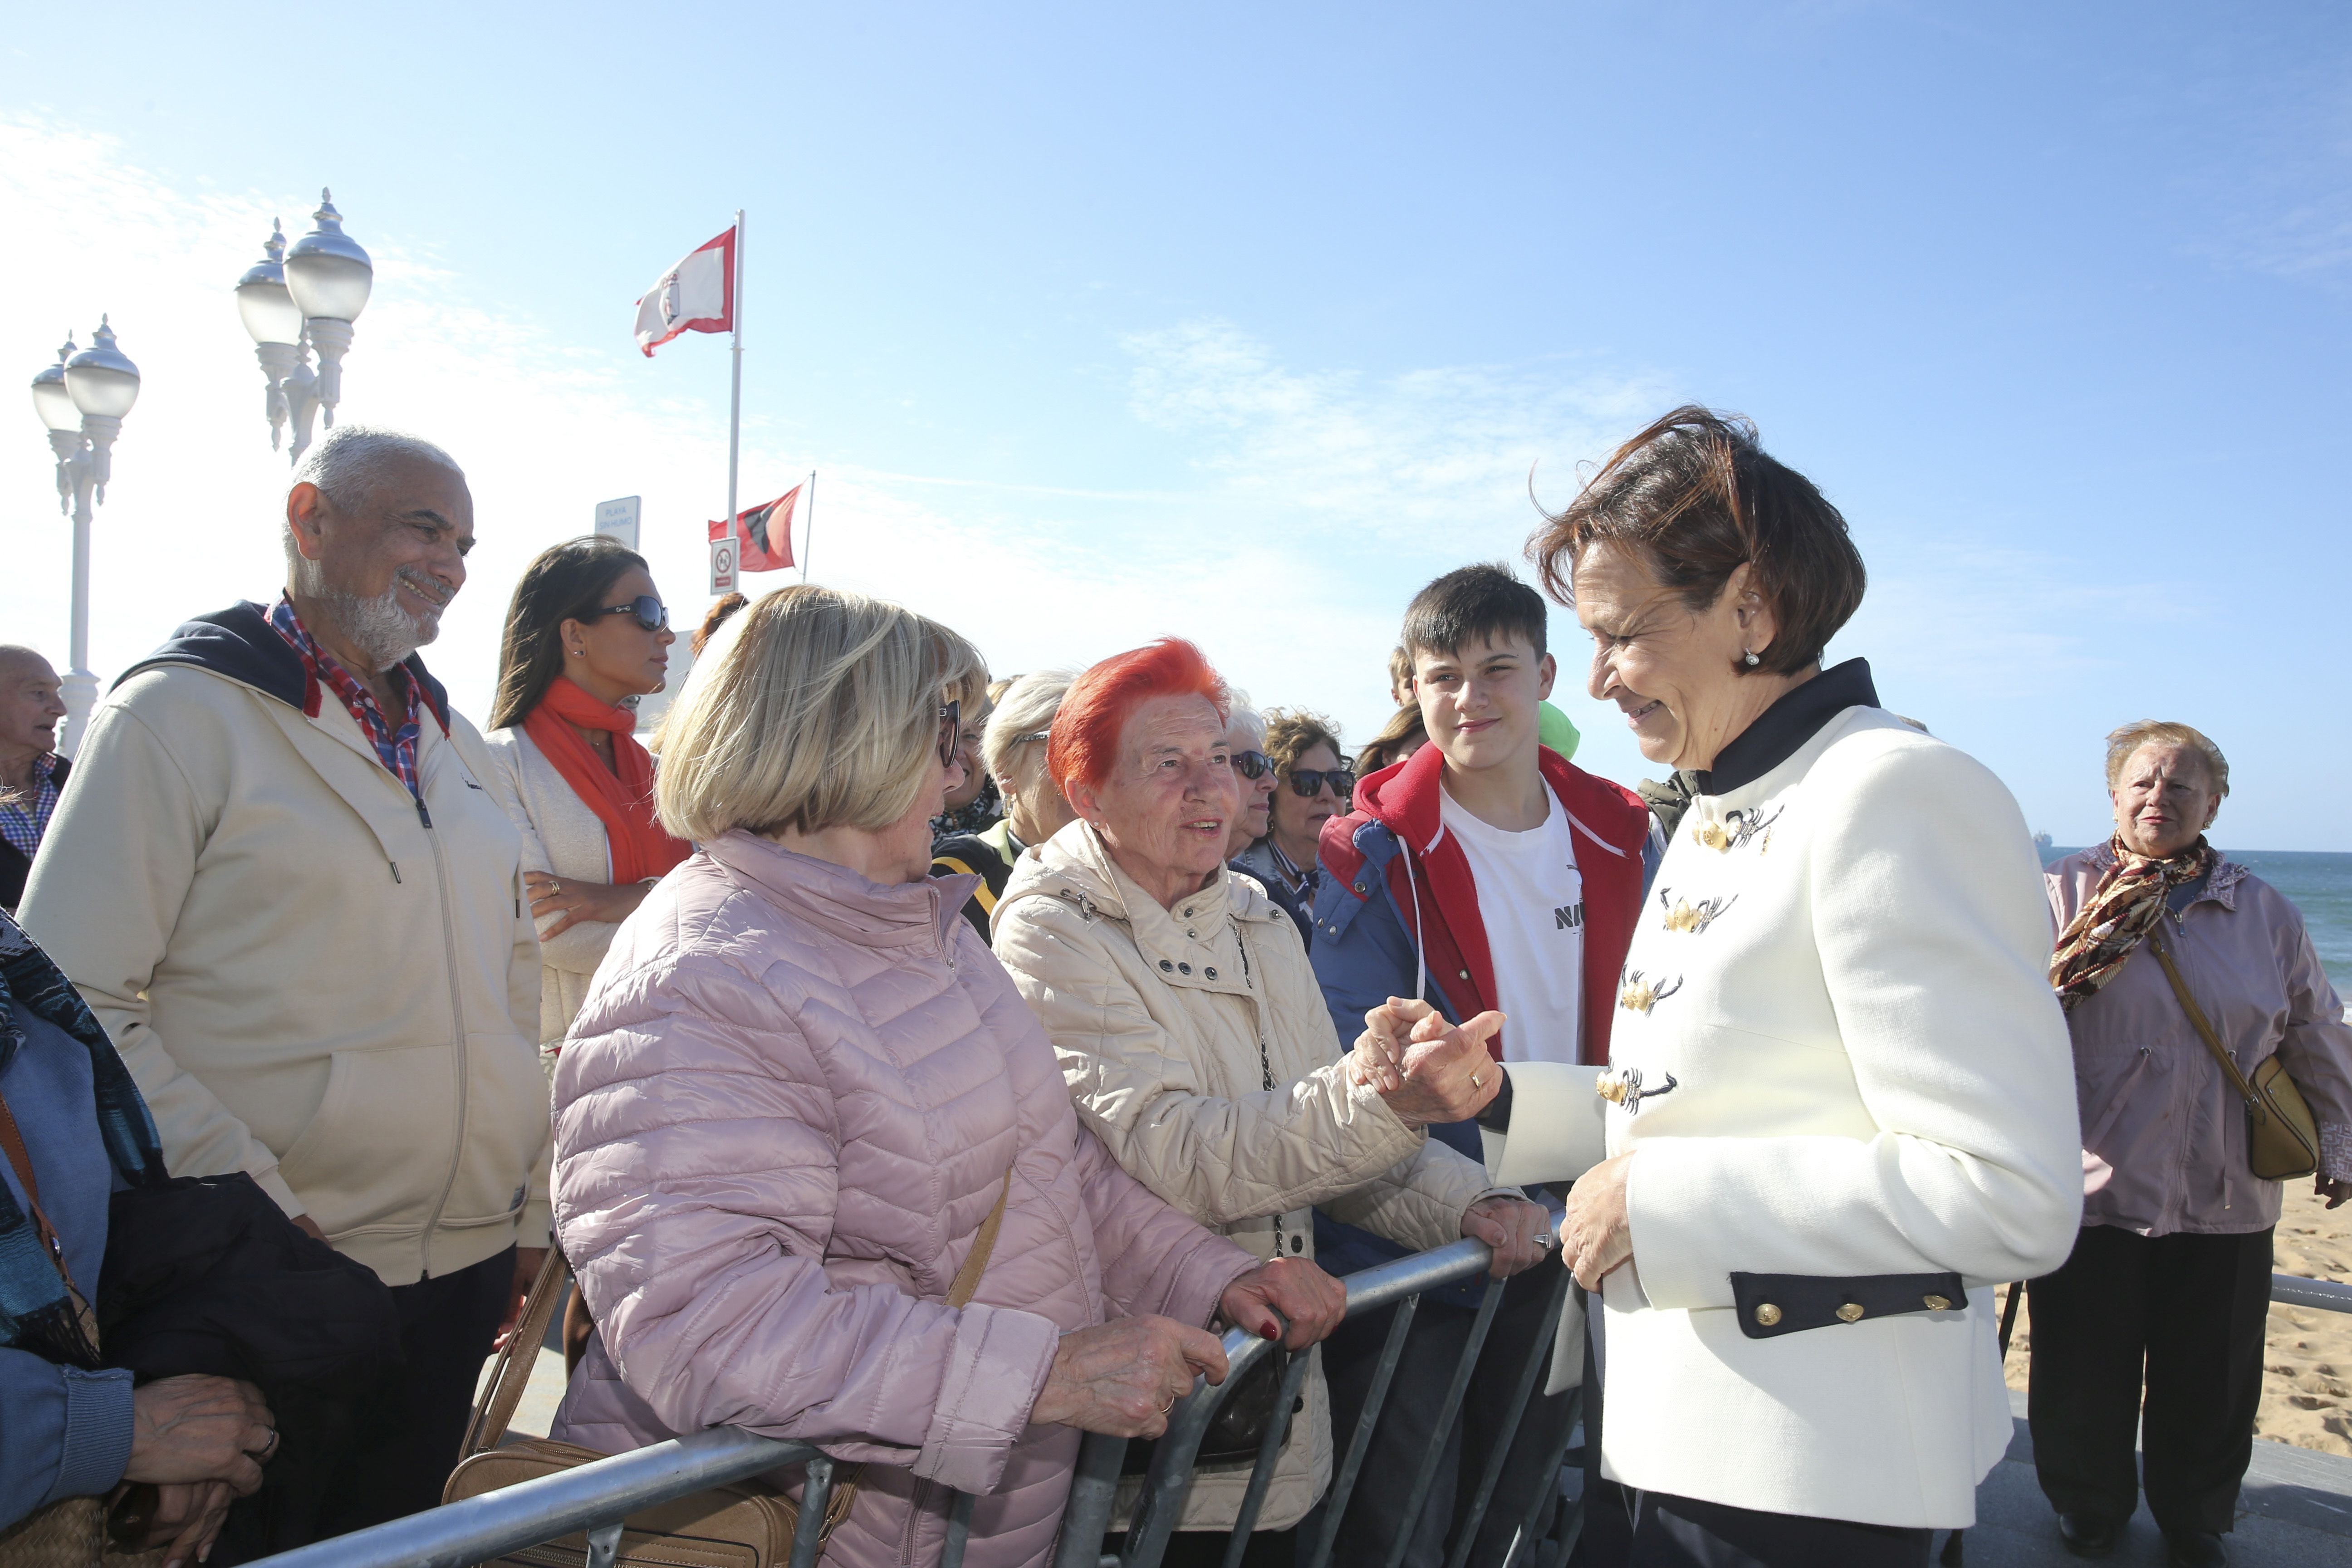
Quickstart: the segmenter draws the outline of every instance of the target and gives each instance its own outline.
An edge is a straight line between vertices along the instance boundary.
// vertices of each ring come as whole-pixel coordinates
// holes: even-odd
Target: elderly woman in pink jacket
[[[2135,1446],[2144,1452],[2146,1499],[2176,1566],[2210,1568],[2229,1561],[2221,1536],[2231,1529],[2261,1396],[2266,1313],[2284,1182],[2256,1173],[2241,1099],[2181,999],[2183,990],[2244,1075],[2273,1059],[2295,1083],[2316,1121],[2311,1175],[2331,1208],[2352,1195],[2352,1032],[2295,906],[2205,839],[2229,788],[2228,763],[2215,742],[2185,723],[2129,724],[2108,736],[2107,777],[2116,828],[2109,842],[2061,859],[2045,873],[2058,935],[2051,978],[2068,1013],[2082,1123],[2085,1192],[2082,1231],[2065,1265],[2032,1284],[2030,1418],[2036,1466],[2068,1549],[2093,1558],[2112,1552],[2137,1502]]]
[[[599,1331],[573,1376],[552,1436],[613,1452],[722,1423],[801,1441],[866,1468],[825,1557],[836,1568],[937,1561],[952,1490],[980,1493],[967,1562],[981,1568],[1042,1563],[1050,1552],[1082,1431],[1151,1437],[1198,1373],[1221,1381],[1226,1366],[1213,1325],[1275,1333],[1278,1308],[1302,1347],[1333,1326],[1340,1292],[1311,1262],[1259,1260],[1173,1209],[1121,1170],[1076,1117],[1046,1036],[961,911],[972,878],[929,879],[929,821],[957,770],[958,710],[986,680],[975,651],[953,633],[893,605],[802,585],[755,603],[705,658],[667,722],[656,800],[665,825],[702,846],[622,924],[571,1032],[555,1080],[557,1225]],[[1002,1225],[968,1305],[945,1299],[999,1201]]]

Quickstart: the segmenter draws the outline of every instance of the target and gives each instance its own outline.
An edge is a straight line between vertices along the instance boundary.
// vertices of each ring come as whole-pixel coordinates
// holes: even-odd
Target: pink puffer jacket
[[[1146,1311],[1206,1326],[1226,1285],[1257,1260],[1188,1219],[1124,1173],[1076,1121],[1047,1037],[961,911],[976,879],[947,878],[887,888],[742,832],[713,842],[669,875],[620,928],[562,1051],[554,1084],[557,1230],[600,1329],[558,1412],[553,1436],[611,1452],[722,1423],[818,1444],[839,1459],[866,1462],[855,1508],[827,1548],[829,1568],[937,1562],[950,1489],[981,1492],[967,1562],[976,1568],[1043,1563],[1051,1549],[1081,1434],[1026,1421],[1064,1331]],[[942,1300],[1001,1188],[1008,1161],[1014,1168],[1003,1226],[973,1302],[959,1312]]]

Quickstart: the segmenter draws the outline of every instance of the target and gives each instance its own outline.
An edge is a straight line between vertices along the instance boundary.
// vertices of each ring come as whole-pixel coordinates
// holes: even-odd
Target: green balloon
[[[1539,702],[1538,737],[1540,743],[1557,752],[1565,760],[1572,760],[1580,740],[1580,732],[1566,714],[1549,700]]]

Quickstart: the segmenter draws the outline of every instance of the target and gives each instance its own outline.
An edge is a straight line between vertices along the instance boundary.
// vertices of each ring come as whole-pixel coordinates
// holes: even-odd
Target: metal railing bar
[[[1396,1539],[1390,1545],[1384,1568],[1399,1568],[1417,1531],[1420,1518],[1434,1484],[1437,1468],[1457,1421],[1458,1413],[1471,1376],[1503,1295],[1502,1281],[1489,1280],[1430,1436],[1429,1441],[1403,1510]]]
[[[1360,1415],[1347,1454],[1325,1498],[1321,1527],[1305,1568],[1326,1568],[1338,1532],[1384,1404],[1386,1394],[1422,1298],[1416,1294],[1402,1300],[1384,1342],[1363,1410]]]
[[[820,1457],[812,1445],[765,1438],[736,1427],[716,1427],[659,1443],[285,1552],[268,1559],[272,1568],[469,1568],[524,1547],[552,1542],[586,1527],[610,1523],[637,1510],[708,1487],[721,1485]]]
[[[1270,1342],[1246,1331],[1234,1328],[1223,1337],[1229,1369],[1223,1383],[1213,1386],[1196,1375],[1192,1392],[1174,1405],[1165,1430],[1156,1443],[1121,1554],[1122,1568],[1156,1568],[1180,1520],[1193,1480],[1198,1448],[1224,1397],[1252,1364],[1270,1349]]]
[[[1549,1294],[1548,1307],[1520,1373],[1503,1423],[1496,1435],[1454,1550],[1448,1560],[1447,1568],[1465,1568],[1540,1373],[1550,1352],[1563,1310],[1570,1277],[1562,1267]],[[1557,1464],[1545,1473],[1556,1490]],[[1490,1284],[1490,1294],[1502,1292],[1505,1282]]]
[[[2274,1273],[2272,1279],[2271,1300],[2273,1304],[2352,1313],[2352,1284]]]
[[[1129,1440],[1110,1435],[1087,1433],[1081,1443],[1051,1568],[1097,1568],[1117,1563],[1117,1557],[1102,1553],[1101,1547],[1115,1509],[1121,1466]]]
[[[958,1491],[948,1516],[941,1568],[961,1568],[966,1552],[977,1498],[975,1494]]]
[[[1347,1287],[1348,1315],[1353,1317],[1412,1295],[1417,1295],[1484,1271],[1492,1258],[1486,1244],[1467,1238],[1443,1247],[1402,1258],[1344,1277],[1341,1282]]]
[[[822,1547],[823,1522],[830,1502],[834,1478],[834,1461],[822,1455],[811,1459],[805,1468],[805,1480],[789,1559],[789,1568],[814,1568]]]
[[[1509,1568],[1519,1550],[1533,1539],[1546,1504],[1557,1494],[1557,1479],[1584,1410],[1584,1389],[1580,1387],[1570,1391],[1570,1403],[1560,1434],[1539,1473],[1547,1479],[1547,1486],[1538,1489],[1521,1522],[1521,1526],[1501,1568]],[[1581,1531],[1586,1500],[1580,1497],[1575,1504],[1560,1504],[1573,1510],[1563,1525],[1563,1549],[1547,1560],[1553,1566],[1565,1562]]]
[[[1293,1410],[1314,1355],[1311,1349],[1292,1355],[1277,1394],[1276,1415],[1262,1442],[1223,1561],[1222,1568],[1240,1568],[1281,1453],[1293,1426]]]

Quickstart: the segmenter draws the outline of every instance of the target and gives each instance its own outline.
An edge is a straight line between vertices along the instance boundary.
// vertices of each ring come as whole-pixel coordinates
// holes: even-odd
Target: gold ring
[[[1480,1073],[1473,1072],[1470,1081],[1474,1089],[1483,1088],[1483,1079]]]
[[[1163,1416],[1169,1414],[1172,1409],[1172,1405],[1176,1401],[1177,1395],[1172,1393],[1168,1402],[1160,1408],[1160,1412]]]

